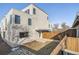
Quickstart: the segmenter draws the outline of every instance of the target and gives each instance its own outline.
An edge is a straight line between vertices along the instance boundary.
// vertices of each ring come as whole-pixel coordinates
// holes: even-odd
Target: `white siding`
[[[47,17],[49,16],[45,13],[42,11],[40,9],[33,5],[28,6],[28,7],[22,10],[21,12],[20,10],[12,9],[9,11],[9,13],[6,15],[6,17],[3,17],[7,19],[7,21],[5,22],[4,20],[3,23],[4,23],[4,26],[1,27],[5,27],[6,26],[7,27],[7,30],[5,30],[6,31],[6,40],[8,40],[10,42],[17,44],[18,41],[23,41],[21,39],[15,36],[19,36],[19,32],[26,32],[27,31],[29,32],[29,37],[28,37],[29,39],[39,39],[40,37],[39,37],[39,33],[36,30],[39,30],[39,29],[49,29],[49,23],[48,23],[48,20]],[[14,22],[15,20],[14,20],[15,15],[19,15],[20,16],[20,24],[15,24],[15,22]],[[32,25],[29,26],[28,24],[28,18],[31,18],[32,19]],[[12,17],[13,18],[12,21],[13,21],[13,24],[10,24],[10,15],[12,15]],[[30,9],[30,14],[25,13],[25,10]],[[36,14],[35,15],[33,14],[33,8],[35,8],[36,9]],[[12,26],[15,26],[17,29],[15,29]],[[5,23],[7,24],[5,25]],[[18,38],[19,40],[17,40]],[[17,27],[16,26],[17,26]],[[19,27],[19,28],[18,27]],[[27,40],[27,39],[26,39]]]

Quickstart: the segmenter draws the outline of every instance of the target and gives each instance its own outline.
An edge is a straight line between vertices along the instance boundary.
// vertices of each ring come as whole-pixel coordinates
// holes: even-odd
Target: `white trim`
[[[79,55],[79,52],[72,51],[67,49],[64,49],[63,51],[73,54]]]

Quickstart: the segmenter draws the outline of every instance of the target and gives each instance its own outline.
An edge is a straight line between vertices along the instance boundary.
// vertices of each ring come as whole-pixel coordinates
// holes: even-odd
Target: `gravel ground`
[[[20,48],[16,50],[9,53],[8,55],[33,55],[35,54],[23,48]]]
[[[1,36],[1,33],[0,35],[0,55],[6,55],[7,54],[11,51],[11,47],[5,42],[4,41]]]

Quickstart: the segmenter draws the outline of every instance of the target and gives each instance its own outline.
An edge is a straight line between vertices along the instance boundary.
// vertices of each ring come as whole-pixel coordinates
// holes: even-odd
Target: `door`
[[[3,38],[5,38],[5,32],[3,32]]]

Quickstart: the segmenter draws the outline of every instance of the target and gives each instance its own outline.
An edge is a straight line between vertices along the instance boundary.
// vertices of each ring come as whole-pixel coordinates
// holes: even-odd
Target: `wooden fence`
[[[77,52],[79,52],[79,38],[72,37],[68,37],[66,41],[66,49]]]

